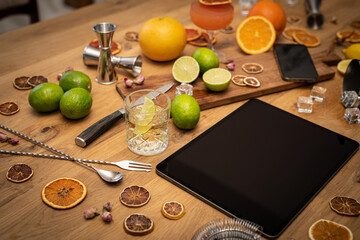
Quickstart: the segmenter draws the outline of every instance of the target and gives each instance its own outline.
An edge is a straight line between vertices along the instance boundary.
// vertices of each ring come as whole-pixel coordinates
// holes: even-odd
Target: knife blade
[[[97,138],[106,131],[125,115],[125,108],[121,108],[101,119],[100,120],[93,124],[81,133],[75,138],[75,144],[81,147],[85,147],[95,140]],[[131,105],[134,106],[140,104],[145,101],[144,100],[145,96],[146,96],[152,99],[156,98],[159,94],[160,93],[152,92],[140,98]],[[174,81],[170,83],[165,85],[155,90],[165,93],[174,85]]]

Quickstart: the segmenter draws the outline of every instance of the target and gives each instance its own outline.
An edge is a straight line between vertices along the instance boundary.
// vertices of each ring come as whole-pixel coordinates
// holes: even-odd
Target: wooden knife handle
[[[98,137],[106,131],[112,126],[120,119],[123,117],[124,113],[124,109],[122,108],[105,117],[95,123],[85,130],[75,138],[75,144],[81,147],[85,147],[95,140]]]

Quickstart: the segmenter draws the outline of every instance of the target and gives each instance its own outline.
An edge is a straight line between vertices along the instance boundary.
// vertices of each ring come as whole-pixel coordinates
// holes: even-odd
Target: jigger
[[[141,72],[142,66],[142,58],[140,55],[133,57],[119,57],[111,55],[111,61],[113,65],[113,66],[125,69],[130,70],[130,73],[135,77],[139,76]],[[87,46],[86,46],[83,52],[83,61],[85,65],[89,66],[93,66],[97,65],[99,61],[100,51],[99,49],[94,47],[90,45],[89,45]]]
[[[319,12],[319,8],[321,3],[321,0],[306,0],[306,6],[309,11],[307,18],[307,22],[308,26],[316,30],[320,29],[324,21],[324,17],[323,17],[322,13]]]
[[[116,26],[113,24],[103,22],[105,23],[101,23],[94,25],[93,29],[96,33],[97,38],[100,46],[100,51],[98,63],[98,68],[96,80],[98,83],[107,85],[115,83],[117,81],[116,72],[114,71],[114,67],[111,61],[111,43],[114,32],[116,30]]]

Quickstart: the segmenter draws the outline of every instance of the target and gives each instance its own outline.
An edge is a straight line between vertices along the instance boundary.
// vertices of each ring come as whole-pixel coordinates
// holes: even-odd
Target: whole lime
[[[90,111],[92,104],[92,97],[90,93],[86,90],[82,88],[73,88],[66,92],[65,92],[60,101],[60,110],[62,114],[66,117],[70,119],[79,119],[85,117]]]
[[[218,68],[219,66],[219,60],[216,54],[211,50],[207,48],[203,47],[201,48],[199,48],[193,52],[192,57],[199,63],[200,67],[200,73],[201,75],[207,71],[208,70],[214,68]]]
[[[68,71],[60,78],[59,83],[59,85],[63,88],[64,92],[65,92],[73,88],[79,88],[77,87],[83,88],[90,92],[91,92],[92,87],[91,80],[88,75],[85,74],[79,71]]]
[[[54,83],[46,82],[48,83],[44,83],[40,84],[33,88],[29,94],[28,99],[29,104],[36,110],[40,112],[50,112],[58,109],[60,100],[64,93],[63,89],[58,85]]]
[[[175,97],[171,105],[171,113],[173,120],[174,123],[178,128],[183,129],[194,129],[197,124],[199,120],[200,116],[200,107],[196,99],[192,96],[186,94],[182,94]]]

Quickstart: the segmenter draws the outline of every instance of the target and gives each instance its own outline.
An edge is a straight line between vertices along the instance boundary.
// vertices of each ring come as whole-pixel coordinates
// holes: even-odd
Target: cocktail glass
[[[126,97],[124,101],[125,105],[125,116],[127,139],[128,148],[135,153],[146,156],[153,155],[163,152],[168,147],[168,137],[171,101],[167,95],[159,91],[153,90],[139,90],[133,92]],[[147,97],[152,99],[155,105],[155,111],[144,111],[146,108],[144,104]]]
[[[207,31],[209,36],[208,46],[207,47],[214,51],[221,60],[226,60],[225,54],[220,51],[214,49],[213,42],[213,35],[217,29],[218,30],[223,29],[230,25],[233,19],[234,15],[234,9],[231,3],[229,3],[218,5],[206,5],[197,0],[191,4],[190,13],[191,19],[194,24],[199,27]]]

